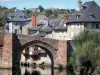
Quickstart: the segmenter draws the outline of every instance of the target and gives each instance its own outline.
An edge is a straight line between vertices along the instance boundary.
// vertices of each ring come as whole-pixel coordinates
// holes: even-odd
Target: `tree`
[[[44,10],[44,9],[40,4],[38,8],[40,11],[41,12],[45,11]]]
[[[46,11],[45,9],[45,14],[50,17],[52,15],[53,11],[51,9],[47,9]]]
[[[73,67],[73,68],[75,75],[88,75],[89,73],[91,74],[95,72],[96,72],[96,75],[97,75],[98,71],[97,71],[98,69],[100,74],[100,65],[97,63],[100,63],[100,54],[97,53],[100,53],[100,31],[85,29],[84,31],[79,34],[79,35],[74,37],[73,39],[74,41],[72,42],[73,46],[73,51],[71,56],[69,60],[69,65],[70,63]]]
[[[53,13],[56,18],[58,15],[57,9],[56,11],[55,9]]]

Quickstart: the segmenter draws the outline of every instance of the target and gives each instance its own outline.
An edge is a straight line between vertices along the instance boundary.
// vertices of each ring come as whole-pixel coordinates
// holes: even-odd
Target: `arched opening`
[[[21,47],[21,53],[22,53],[24,49],[27,53],[27,49],[32,46],[34,47],[38,47],[45,51],[48,55],[51,61],[51,68],[53,68],[54,64],[55,51],[54,51],[53,47],[48,44],[47,43],[35,40],[36,41],[32,41],[27,43]],[[37,59],[38,57],[39,56],[33,55],[32,55],[34,59]],[[21,61],[21,57],[20,55],[20,59]],[[35,57],[36,58],[34,58],[34,57]],[[35,63],[34,62],[34,64],[35,64]]]

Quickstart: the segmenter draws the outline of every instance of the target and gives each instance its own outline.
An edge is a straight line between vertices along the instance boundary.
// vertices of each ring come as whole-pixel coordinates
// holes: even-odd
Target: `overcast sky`
[[[0,0],[0,5],[5,6],[9,8],[16,7],[19,9],[23,9],[24,7],[29,8],[35,8],[39,6],[40,5],[41,5],[45,8],[49,8],[54,7],[54,8],[58,8],[62,9],[60,8],[69,9],[77,9],[77,0]],[[100,0],[94,0],[96,3],[100,5]],[[91,0],[82,0],[83,3],[89,1],[93,1]]]

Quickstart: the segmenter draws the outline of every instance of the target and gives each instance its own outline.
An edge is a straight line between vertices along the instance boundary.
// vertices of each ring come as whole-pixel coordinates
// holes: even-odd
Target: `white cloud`
[[[0,2],[9,2],[13,0],[11,0],[0,0]]]
[[[62,9],[62,8],[66,8],[66,5],[62,4],[56,4],[58,5],[54,5],[50,6],[50,7]]]

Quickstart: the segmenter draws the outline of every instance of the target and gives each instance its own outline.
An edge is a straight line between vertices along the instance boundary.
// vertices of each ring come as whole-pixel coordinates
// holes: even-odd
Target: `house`
[[[29,28],[29,34],[32,35],[39,35],[40,37],[49,38],[60,40],[66,40],[67,35],[66,37],[67,33],[66,29],[67,30],[66,24],[63,20],[62,22],[59,18],[53,18],[49,20],[47,20],[46,19],[45,24],[38,24],[36,28]]]
[[[45,24],[45,21],[48,20],[48,19],[45,14],[40,14],[36,16],[36,25],[41,24]]]
[[[19,34],[22,34],[23,29],[22,31],[23,27],[23,26],[28,25],[31,20],[26,14],[25,16],[25,13],[21,10],[16,10],[16,12],[14,13],[10,13],[7,15],[7,19],[5,24],[6,28],[5,31],[7,32]]]
[[[67,28],[66,23],[64,21],[60,21],[58,26],[55,27],[52,32],[53,38],[53,39],[62,40],[67,40],[67,30],[66,32]]]
[[[49,25],[48,27],[49,23],[48,25],[49,22],[50,21],[45,19],[45,24],[43,19],[42,22],[40,19],[40,22],[35,26],[37,27],[32,28],[28,28],[29,34],[32,35],[38,35],[42,37],[46,37],[51,36],[51,31],[52,29]],[[38,19],[38,21],[39,21],[39,20]],[[49,36],[49,34],[50,34],[50,35]]]
[[[67,24],[67,38],[68,40],[72,40],[73,36],[77,35],[80,31],[84,30],[84,28],[95,29],[99,29],[100,31],[100,6],[94,1],[87,1],[89,2],[85,2],[83,5],[81,10],[80,11],[76,11],[76,12],[72,14],[74,15],[69,16],[69,17],[66,24]]]
[[[33,32],[36,32],[37,31],[37,33],[35,33],[35,36],[38,33],[38,29],[43,25],[47,24],[48,21],[48,18],[44,14],[34,15],[34,13],[31,18],[31,21],[29,21],[29,23],[23,26],[22,28],[22,34],[26,35],[33,34]],[[32,32],[30,32],[32,30]],[[34,31],[34,30],[36,30]],[[30,30],[30,31],[29,30]]]

